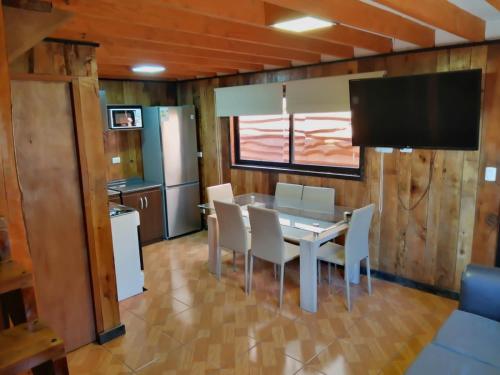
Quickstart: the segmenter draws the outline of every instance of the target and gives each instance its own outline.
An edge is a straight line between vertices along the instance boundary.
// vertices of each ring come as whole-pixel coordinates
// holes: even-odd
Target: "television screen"
[[[481,100],[481,70],[472,70],[398,77],[350,80],[350,100],[352,115],[352,143],[356,146],[379,147],[478,150]]]

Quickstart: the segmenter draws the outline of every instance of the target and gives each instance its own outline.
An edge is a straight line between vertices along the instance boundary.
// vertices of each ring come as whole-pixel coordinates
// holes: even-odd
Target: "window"
[[[233,167],[257,169],[272,169],[286,172],[316,175],[324,175],[356,179],[361,177],[363,154],[361,148],[352,146],[351,112],[343,112],[299,114],[288,115],[284,109],[284,115],[265,115],[241,116],[233,118],[232,125]]]

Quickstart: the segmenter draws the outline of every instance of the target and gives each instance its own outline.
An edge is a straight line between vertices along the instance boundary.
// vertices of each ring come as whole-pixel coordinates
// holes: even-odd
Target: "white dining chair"
[[[233,202],[234,196],[232,189],[232,186],[229,182],[224,184],[210,186],[206,188],[207,198],[209,205],[213,207],[214,200],[226,202]],[[233,271],[236,271],[236,254],[237,253],[233,252]]]
[[[282,307],[283,298],[284,280],[285,264],[290,261],[298,257],[300,253],[299,246],[285,242],[279,220],[278,212],[270,209],[248,206],[251,230],[252,249],[250,258],[249,287],[250,294],[252,288],[253,266],[254,257],[267,261],[279,266],[280,270],[280,283],[279,306]]]
[[[232,202],[234,197],[232,189],[232,185],[229,183],[225,183],[227,184],[222,184],[218,185],[210,186],[206,188],[208,203],[212,205],[214,200],[228,202]]]
[[[374,209],[374,203],[353,211],[349,224],[349,228],[347,232],[344,246],[329,242],[320,247],[317,254],[318,264],[318,272],[320,269],[320,262],[323,261],[332,264],[344,266],[344,276],[346,291],[346,301],[348,310],[351,311],[350,288],[350,277],[349,273],[353,266],[365,259],[368,283],[368,291],[370,295],[372,291],[371,286],[371,272],[370,267],[369,244],[368,240],[369,236],[369,231]],[[329,282],[331,285],[330,276],[329,271]]]
[[[277,182],[275,190],[275,200],[277,205],[287,207],[300,207],[302,198],[303,185],[284,183]]]
[[[225,250],[232,251],[233,255],[239,253],[244,255],[244,275],[245,293],[248,293],[248,258],[251,246],[251,242],[250,235],[244,223],[240,206],[236,204],[215,200],[213,201],[217,218],[219,230],[219,250]],[[222,265],[221,255],[219,251],[218,258],[218,262],[217,267],[219,267],[219,276]],[[234,268],[234,257],[233,259],[233,270]]]
[[[302,199],[302,207],[307,210],[322,212],[329,212],[333,211],[335,203],[335,189],[331,188],[308,186],[304,186],[303,190]]]

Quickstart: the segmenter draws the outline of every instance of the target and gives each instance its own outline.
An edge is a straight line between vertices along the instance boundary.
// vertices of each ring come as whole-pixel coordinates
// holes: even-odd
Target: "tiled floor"
[[[301,374],[401,374],[456,306],[456,302],[394,284],[373,279],[373,296],[367,296],[366,279],[362,278],[361,284],[352,288],[353,308],[350,313],[345,309],[342,282],[337,274],[333,290],[323,283],[319,290],[319,310],[317,314],[306,313],[299,308],[299,286],[298,261],[286,267],[286,286],[284,307],[278,309],[278,282],[274,280],[271,265],[257,261],[254,267],[254,288],[251,296],[246,296],[243,290],[242,259],[238,258],[238,272],[233,272],[230,266],[232,257],[227,254],[221,282],[217,281],[206,269],[207,247],[205,232],[149,246],[144,249],[146,292],[121,303],[122,321],[126,326],[127,334],[103,346],[91,344],[68,355],[71,374]]]

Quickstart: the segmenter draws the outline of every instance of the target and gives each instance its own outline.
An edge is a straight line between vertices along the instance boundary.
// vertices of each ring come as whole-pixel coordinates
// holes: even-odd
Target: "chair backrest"
[[[219,245],[222,247],[239,252],[244,252],[249,249],[247,234],[247,230],[244,223],[240,207],[236,204],[215,200],[213,201],[216,213],[219,230]]]
[[[252,254],[257,257],[277,264],[282,264],[284,257],[285,245],[279,218],[278,212],[270,209],[248,206],[251,228]]]
[[[318,187],[308,186],[304,186],[303,190],[302,201],[302,206],[304,209],[317,211],[324,212],[331,212],[334,210],[335,200],[335,189],[331,188]]]
[[[230,183],[212,186],[206,188],[208,203],[213,206],[213,201],[215,200],[227,202],[233,202],[234,195],[233,194],[232,187]]]
[[[345,243],[346,264],[350,265],[359,261],[365,258],[369,255],[369,244],[368,240],[369,236],[369,231],[374,209],[374,204],[371,204],[362,208],[354,210],[351,217]]]
[[[301,202],[303,190],[303,185],[283,183],[278,182],[276,185],[275,194],[275,198],[277,206],[296,207],[301,207]]]

